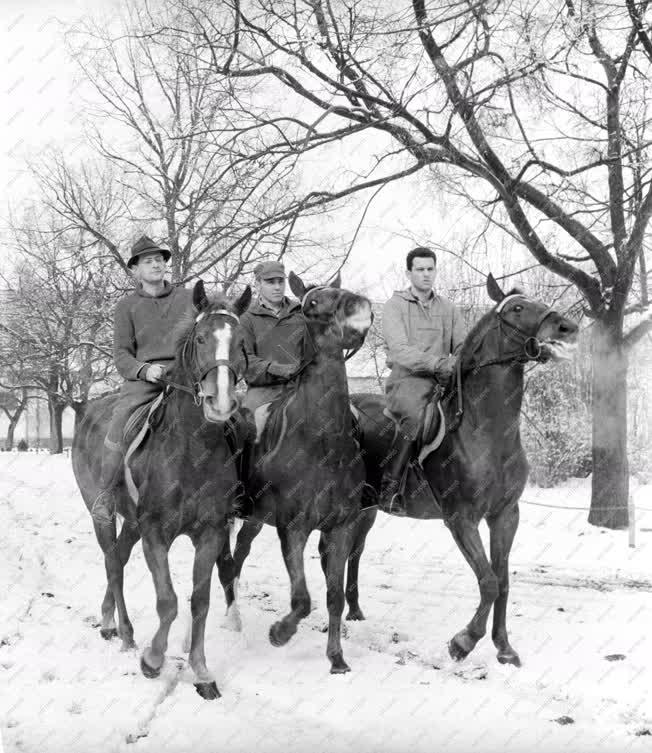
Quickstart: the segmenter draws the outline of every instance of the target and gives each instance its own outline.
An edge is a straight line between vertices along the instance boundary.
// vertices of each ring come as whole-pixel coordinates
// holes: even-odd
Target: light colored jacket
[[[436,294],[427,304],[421,303],[409,289],[394,292],[384,306],[382,324],[388,367],[392,370],[388,381],[393,382],[409,375],[433,377],[439,366],[451,355],[456,355],[466,335],[466,327],[461,313],[452,302]]]

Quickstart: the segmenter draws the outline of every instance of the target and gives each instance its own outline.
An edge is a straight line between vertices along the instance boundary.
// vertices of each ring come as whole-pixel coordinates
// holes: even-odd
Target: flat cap
[[[262,279],[266,280],[279,277],[285,278],[286,276],[284,266],[280,261],[266,261],[258,264],[254,269],[254,274],[257,279]]]

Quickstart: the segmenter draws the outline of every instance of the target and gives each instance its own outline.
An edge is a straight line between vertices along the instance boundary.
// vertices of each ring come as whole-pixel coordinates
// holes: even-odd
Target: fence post
[[[636,530],[635,507],[633,496],[630,494],[628,498],[628,508],[629,530],[629,548],[635,548],[636,544],[635,542]]]

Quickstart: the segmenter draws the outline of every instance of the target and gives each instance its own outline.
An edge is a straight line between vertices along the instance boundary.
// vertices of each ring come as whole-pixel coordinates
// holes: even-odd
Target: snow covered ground
[[[637,514],[637,548],[629,549],[627,532],[600,531],[586,524],[587,512],[538,506],[588,507],[588,479],[551,490],[526,489],[521,518],[511,561],[512,579],[508,623],[513,644],[523,659],[522,669],[498,665],[489,635],[466,661],[456,665],[448,658],[446,643],[470,618],[478,600],[475,580],[440,521],[403,521],[380,515],[370,535],[361,568],[361,604],[368,621],[346,624],[345,657],[354,670],[345,676],[331,676],[325,653],[325,587],[317,556],[317,535],[308,544],[306,563],[314,610],[287,647],[276,649],[267,640],[268,625],[288,609],[289,589],[275,531],[267,528],[255,542],[240,588],[243,633],[231,633],[222,626],[224,602],[216,576],[207,632],[207,658],[223,697],[210,703],[197,696],[181,650],[190,590],[192,546],[183,538],[174,545],[171,557],[174,580],[183,609],[172,630],[168,659],[160,679],[146,680],[139,671],[139,652],[120,652],[118,641],[102,641],[97,626],[105,579],[101,555],[66,456],[0,453],[0,730],[5,752],[76,753],[97,751],[273,753],[297,750],[329,753],[467,751],[650,751],[652,747],[652,638],[652,511]],[[156,625],[153,585],[138,545],[126,571],[126,594],[139,648],[148,644]],[[637,506],[652,508],[652,487],[633,486]]]

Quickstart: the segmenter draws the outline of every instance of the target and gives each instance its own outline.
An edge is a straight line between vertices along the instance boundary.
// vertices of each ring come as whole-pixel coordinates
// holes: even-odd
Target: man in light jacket
[[[452,373],[456,355],[462,344],[466,333],[462,315],[452,302],[435,293],[433,288],[436,275],[436,255],[430,248],[418,247],[408,253],[406,258],[407,274],[410,284],[406,290],[396,291],[384,306],[382,324],[388,367],[392,370],[385,384],[387,407],[399,418],[399,431],[389,454],[383,477],[379,501],[380,509],[398,515],[406,515],[405,505],[400,492],[401,482],[408,463],[416,448],[415,444],[427,404],[434,392],[437,382],[446,384]]]

